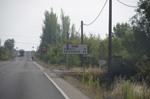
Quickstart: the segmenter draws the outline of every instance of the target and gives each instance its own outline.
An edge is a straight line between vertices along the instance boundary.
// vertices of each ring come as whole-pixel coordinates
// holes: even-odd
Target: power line
[[[4,34],[0,35],[1,36],[9,37],[13,37],[26,38],[31,38],[34,39],[32,38],[36,39],[36,37],[34,37],[22,36],[10,35],[2,35]]]
[[[101,10],[98,15],[92,22],[88,24],[83,24],[86,26],[93,24],[98,18],[101,14],[104,8],[105,7],[108,0],[106,0]]]
[[[23,44],[34,45],[38,45],[40,44],[28,43],[18,42],[14,42],[18,44]]]
[[[15,44],[23,44],[34,45],[38,45],[40,44],[31,43],[27,43],[19,42],[15,42]],[[6,41],[2,40],[0,40],[4,42]]]
[[[117,1],[125,6],[135,8],[139,7],[137,6],[132,6],[124,3],[119,0],[117,0]]]

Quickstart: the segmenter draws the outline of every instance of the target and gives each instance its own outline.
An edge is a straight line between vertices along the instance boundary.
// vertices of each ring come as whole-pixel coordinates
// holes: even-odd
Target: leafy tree
[[[75,29],[75,25],[73,24],[71,28],[71,32],[70,30],[71,34],[70,40],[71,38],[71,40],[75,39],[75,31],[76,33]]]
[[[3,59],[8,59],[9,57],[8,58],[9,50],[7,47],[0,47],[0,59],[5,60]]]
[[[98,53],[99,57],[99,59],[107,59],[108,57],[108,39],[107,38],[103,40],[99,43]]]
[[[132,27],[127,23],[121,23],[123,24],[118,23],[114,28],[114,33],[115,35],[112,40],[112,51],[113,55],[117,55],[121,56],[125,58],[125,57],[128,58],[132,55],[135,54],[136,50],[135,41],[136,43],[135,38],[135,37]],[[126,56],[125,54],[126,52]],[[121,35],[123,36],[120,36]],[[129,54],[131,55],[128,55]],[[129,57],[126,57],[127,56]]]
[[[149,64],[150,58],[150,45],[149,47],[150,41],[150,1],[148,0],[140,0],[138,3],[138,8],[136,10],[136,15],[131,19],[134,33],[135,39],[135,44],[134,44],[136,49],[135,52],[136,50],[136,55],[138,60],[136,64],[137,68],[137,74],[135,75],[135,79],[140,81],[145,80],[149,85],[150,81],[150,76],[149,72],[150,68],[149,69],[150,63]]]
[[[132,19],[133,31],[134,29],[136,43],[137,53],[139,53],[139,57],[143,56],[144,54],[149,56],[150,58],[150,45],[149,47],[150,41],[150,1],[148,0],[140,0],[138,3],[138,9],[136,10],[136,14]]]
[[[59,36],[60,28],[58,23],[57,22],[57,17],[55,13],[54,13],[52,8],[51,7],[51,12],[45,11],[45,20],[43,21],[44,25],[42,29],[43,32],[41,38],[42,42],[45,42],[49,44],[57,44],[55,43],[59,42]]]
[[[65,16],[65,14],[61,8],[61,20],[62,24],[61,22],[62,35],[62,40],[67,38],[67,32],[69,32],[70,28],[70,20],[69,16]]]
[[[120,23],[122,24],[118,23],[113,29],[114,33],[115,36],[120,38],[124,36],[127,30],[131,29],[130,25],[126,23]]]
[[[4,44],[5,48],[6,46],[11,52],[13,50],[15,41],[13,40],[15,39],[7,39]]]

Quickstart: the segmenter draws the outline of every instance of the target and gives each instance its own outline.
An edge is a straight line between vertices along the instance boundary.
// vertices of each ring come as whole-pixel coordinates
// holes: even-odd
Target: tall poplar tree
[[[57,21],[57,17],[55,13],[54,13],[52,8],[51,7],[51,12],[47,11],[45,11],[45,18],[43,22],[44,24],[42,28],[42,32],[43,32],[41,36],[42,43],[43,42],[45,42],[49,44],[57,44],[55,43],[59,41],[56,41],[60,38],[58,38],[60,30],[60,29],[59,25]]]
[[[62,35],[62,40],[67,38],[67,32],[69,32],[70,28],[70,20],[69,16],[65,16],[65,14],[61,8],[61,20],[62,24],[61,22]]]

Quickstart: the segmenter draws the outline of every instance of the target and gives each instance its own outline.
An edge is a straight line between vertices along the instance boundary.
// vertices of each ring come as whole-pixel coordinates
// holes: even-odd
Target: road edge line
[[[43,71],[42,67],[40,67],[37,63],[32,61],[39,69]]]
[[[44,73],[47,77],[55,86],[61,93],[66,99],[70,99],[62,90],[50,77],[44,72]]]
[[[43,71],[42,67],[41,67],[35,62],[33,62],[38,68],[42,70],[45,75],[54,85],[60,92],[66,99],[70,99],[64,92],[52,79]]]

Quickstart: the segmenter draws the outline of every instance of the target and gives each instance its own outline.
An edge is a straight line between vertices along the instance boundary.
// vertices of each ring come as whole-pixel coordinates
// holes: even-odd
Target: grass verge
[[[62,72],[62,73],[58,75],[63,78],[74,86],[81,90],[84,93],[93,99],[150,99],[150,90],[149,88],[144,81],[139,83],[140,82],[132,82],[129,80],[125,80],[125,79],[120,77],[116,78],[115,78],[113,83],[109,83],[109,78],[106,71],[102,70],[98,68],[92,68],[86,69],[86,72],[81,72],[82,69],[80,68],[70,68],[69,71],[77,71],[75,72]],[[43,66],[52,70],[54,69],[63,70],[69,70],[64,67],[66,66],[61,65],[54,65],[46,64],[42,62],[39,61],[38,63],[39,63]]]

